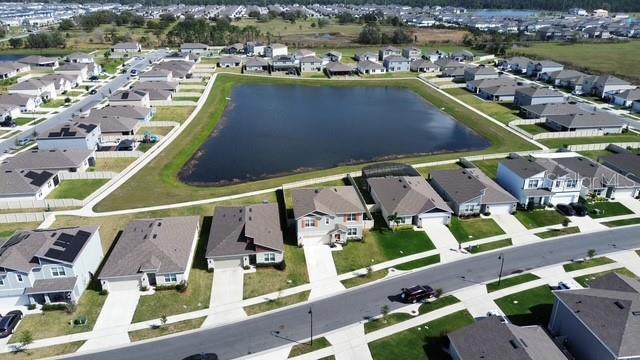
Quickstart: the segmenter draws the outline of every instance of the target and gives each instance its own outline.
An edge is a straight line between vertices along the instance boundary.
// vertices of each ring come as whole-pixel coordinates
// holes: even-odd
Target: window
[[[354,213],[350,213],[352,214],[347,214],[346,218],[348,222],[349,221],[356,221],[357,219],[357,215]]]
[[[466,204],[463,208],[463,212],[473,212],[475,209],[475,205],[473,204]]]
[[[567,180],[566,184],[566,188],[576,188],[577,186],[577,180]]]
[[[357,228],[349,227],[351,228],[347,228],[347,236],[356,236],[358,235],[358,231]]]
[[[563,183],[563,181],[559,180],[558,179],[555,183],[555,187],[559,187],[558,188],[562,187]]]
[[[5,284],[5,276],[1,276],[3,277],[0,277],[0,286],[4,286]]]
[[[303,227],[314,227],[316,226],[316,222],[315,219],[303,219]]]
[[[325,224],[328,225],[330,224],[330,220],[327,216],[325,219]]]
[[[23,282],[23,276],[20,274],[16,274],[16,278],[18,282]]]
[[[275,253],[267,253],[266,255],[265,253],[264,260],[266,262],[275,262]]]
[[[51,275],[54,277],[61,277],[66,276],[65,270],[64,267],[60,266],[55,266],[51,268]]]
[[[165,274],[164,277],[164,282],[177,282],[177,275],[175,274]]]
[[[528,183],[527,187],[530,188],[537,188],[539,183],[539,180],[535,179],[532,179],[528,181]]]

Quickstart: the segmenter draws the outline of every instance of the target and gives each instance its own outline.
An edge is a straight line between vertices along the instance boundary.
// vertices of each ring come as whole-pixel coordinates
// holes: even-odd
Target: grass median
[[[314,86],[376,86],[397,87],[412,90],[436,107],[441,109],[491,142],[491,147],[481,151],[440,154],[406,158],[399,160],[406,163],[413,163],[451,159],[477,154],[536,149],[533,145],[511,134],[506,130],[469,111],[462,106],[452,102],[445,96],[429,88],[418,80],[410,79],[406,80],[388,79],[362,81],[302,80],[266,78],[225,74],[218,76],[213,89],[203,107],[186,130],[150,163],[95,207],[96,211],[105,211],[129,208],[133,202],[138,206],[152,206],[241,193],[279,186],[284,183],[340,173],[361,169],[362,165],[349,165],[323,170],[300,173],[282,177],[221,187],[206,187],[192,186],[182,183],[178,178],[178,173],[199,149],[217,126],[226,108],[230,94],[235,85],[247,83],[291,84]],[[157,193],[163,193],[162,197],[147,197],[150,187]]]

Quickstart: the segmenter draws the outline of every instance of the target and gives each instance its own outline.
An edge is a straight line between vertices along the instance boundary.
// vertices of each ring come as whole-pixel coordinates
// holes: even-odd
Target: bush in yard
[[[106,289],[102,289],[99,294],[103,296],[107,296],[109,293],[110,292]]]
[[[441,288],[437,288],[436,290],[435,288],[435,292],[434,296],[437,298],[440,298],[441,297],[443,293],[443,289]]]
[[[527,203],[526,209],[527,211],[531,211],[534,210],[535,206],[536,205],[532,202],[528,202],[530,203]]]
[[[568,227],[570,221],[568,220],[570,219],[565,218],[562,223],[563,228],[564,227]]]
[[[156,293],[158,291],[176,290],[177,290],[177,285],[156,285],[155,288]]]
[[[594,249],[589,249],[587,252],[587,258],[589,259],[593,258],[596,254],[596,250]]]
[[[76,310],[76,304],[72,303],[69,303],[64,305],[65,307],[65,309],[64,309],[67,314],[71,314],[75,312]]]
[[[175,289],[180,293],[184,293],[187,289],[188,285],[186,281],[183,280],[175,286]]]
[[[66,304],[44,304],[42,307],[42,311],[62,311],[66,310]]]
[[[71,101],[70,97],[66,97],[64,100],[65,103],[70,103]]]
[[[28,310],[34,310],[36,308],[36,304],[28,304],[27,307]]]
[[[17,351],[24,351],[27,347],[33,343],[33,336],[31,332],[27,330],[21,332],[18,341],[20,345],[17,347]]]
[[[286,264],[284,260],[283,261],[279,263],[275,266],[277,270],[284,271],[286,268]]]
[[[160,322],[163,327],[167,322],[167,318],[166,314],[162,314],[160,318]]]

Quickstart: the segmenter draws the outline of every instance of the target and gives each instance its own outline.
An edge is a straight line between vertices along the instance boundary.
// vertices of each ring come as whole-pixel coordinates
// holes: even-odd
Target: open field
[[[640,81],[640,67],[637,66],[637,60],[640,56],[640,42],[636,41],[629,41],[627,42],[611,43],[605,42],[599,43],[593,42],[574,44],[562,43],[542,42],[536,43],[529,47],[522,47],[510,50],[508,55],[521,55],[544,59],[548,59],[557,61],[576,69],[596,73],[606,73],[615,75],[636,82]]]
[[[391,86],[409,89],[420,95],[435,106],[440,108],[491,142],[492,146],[483,151],[442,154],[401,159],[408,163],[457,158],[464,155],[494,152],[533,149],[532,145],[519,138],[512,136],[505,130],[468,111],[463,107],[453,103],[444,96],[437,93],[416,80],[381,80],[357,81],[298,80],[251,77],[225,74],[219,76],[209,98],[187,130],[150,163],[103,201],[95,207],[97,211],[103,211],[129,208],[131,203],[141,206],[147,206],[174,203],[224,195],[234,194],[278,186],[283,183],[361,169],[362,165],[342,166],[330,169],[295,174],[283,177],[221,187],[204,187],[190,186],[180,182],[177,176],[179,172],[195,153],[217,125],[224,112],[231,90],[236,84],[253,83],[295,84],[313,86]],[[145,195],[150,188],[162,193],[162,197],[149,197]]]

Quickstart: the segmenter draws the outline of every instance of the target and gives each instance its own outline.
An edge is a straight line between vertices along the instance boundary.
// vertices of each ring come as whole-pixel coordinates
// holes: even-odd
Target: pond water
[[[23,55],[5,54],[0,54],[0,61],[15,61],[22,58],[26,56],[27,55]]]
[[[243,84],[233,88],[231,98],[218,127],[181,172],[180,179],[188,184],[217,185],[256,180],[298,172],[335,167],[339,165],[433,153],[483,149],[491,145],[488,141],[427,102],[413,91],[392,87],[323,87],[284,85]]]

